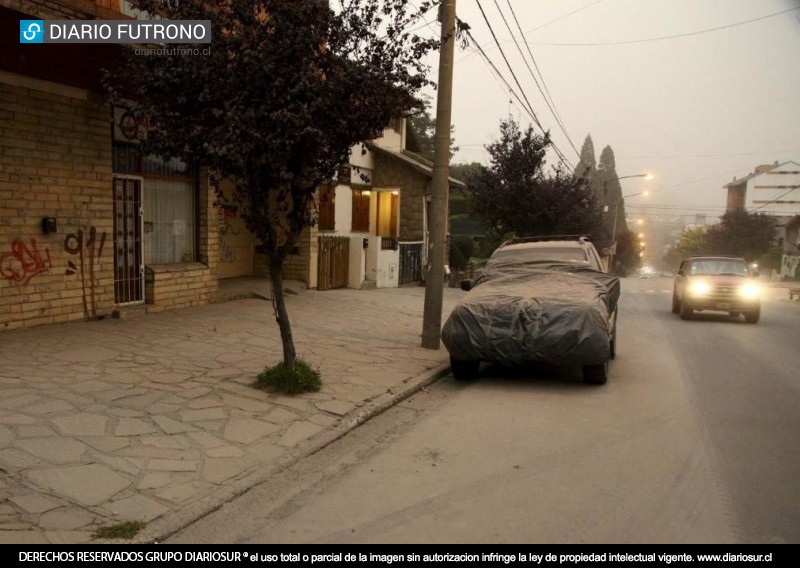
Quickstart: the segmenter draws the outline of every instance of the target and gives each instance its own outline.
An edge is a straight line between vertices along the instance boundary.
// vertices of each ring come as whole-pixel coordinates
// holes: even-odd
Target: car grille
[[[739,298],[737,286],[725,285],[720,285],[711,287],[708,298],[717,301],[722,301],[722,302],[735,300]]]

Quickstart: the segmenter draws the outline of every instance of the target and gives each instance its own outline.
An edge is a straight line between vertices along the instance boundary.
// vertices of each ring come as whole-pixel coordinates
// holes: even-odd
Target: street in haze
[[[800,363],[800,305],[787,301],[785,289],[768,289],[759,325],[710,314],[697,314],[694,321],[682,321],[670,312],[671,279],[623,279],[618,350],[607,386],[585,386],[577,370],[539,367],[520,372],[489,368],[473,382],[457,382],[450,375],[350,433],[344,438],[174,535],[169,542],[314,543],[375,542],[750,542],[779,543],[800,541],[800,443],[800,379],[796,371]]]

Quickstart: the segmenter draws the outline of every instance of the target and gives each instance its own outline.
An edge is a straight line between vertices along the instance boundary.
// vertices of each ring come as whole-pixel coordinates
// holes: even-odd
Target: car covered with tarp
[[[615,356],[617,305],[620,294],[619,278],[605,272],[596,250],[586,236],[570,237],[532,237],[510,241],[496,250],[477,279],[462,282],[462,288],[469,292],[453,310],[443,327],[441,338],[451,357],[451,367],[456,378],[467,378],[477,375],[481,362],[492,362],[511,367],[538,360],[564,366],[581,366],[585,382],[603,384],[607,380],[608,362]]]

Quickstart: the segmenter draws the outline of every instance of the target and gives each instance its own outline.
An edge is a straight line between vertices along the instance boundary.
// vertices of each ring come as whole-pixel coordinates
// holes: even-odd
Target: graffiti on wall
[[[76,258],[77,264],[72,260],[68,261],[65,275],[69,276],[78,274],[81,279],[84,315],[87,319],[97,317],[95,294],[95,260],[101,258],[106,238],[106,232],[98,233],[95,227],[91,225],[86,232],[82,228],[73,233],[66,235],[64,242],[64,249],[66,253]]]
[[[16,240],[12,242],[10,251],[0,253],[0,274],[3,278],[22,285],[27,285],[31,278],[46,271],[52,267],[49,248],[39,249],[36,239],[30,238],[30,246],[21,240]]]

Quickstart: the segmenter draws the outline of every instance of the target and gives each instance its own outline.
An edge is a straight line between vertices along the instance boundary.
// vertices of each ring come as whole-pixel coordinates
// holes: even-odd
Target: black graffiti
[[[93,318],[97,316],[95,296],[95,259],[101,257],[106,239],[106,232],[98,233],[95,227],[91,226],[86,233],[82,228],[73,233],[67,234],[64,241],[64,249],[67,254],[78,257],[78,264],[69,259],[65,274],[69,276],[79,274],[81,278],[83,301],[84,317]],[[87,288],[87,277],[88,279],[88,291]]]

